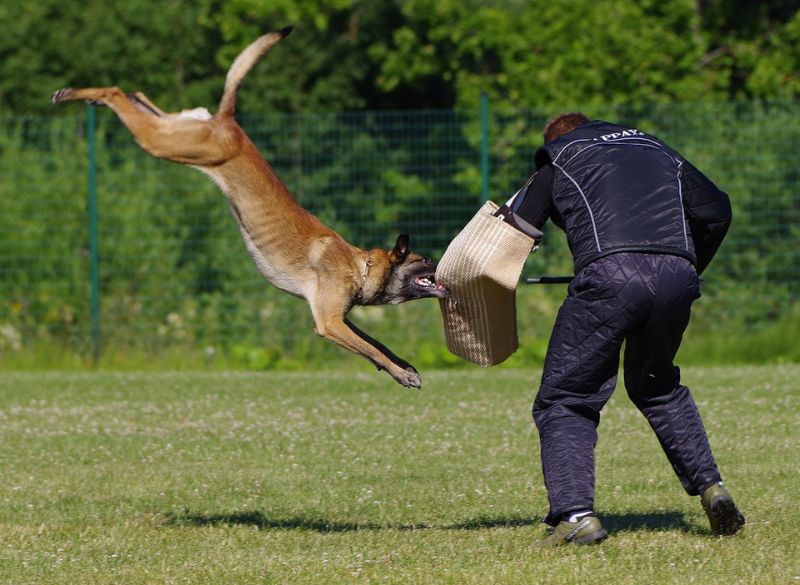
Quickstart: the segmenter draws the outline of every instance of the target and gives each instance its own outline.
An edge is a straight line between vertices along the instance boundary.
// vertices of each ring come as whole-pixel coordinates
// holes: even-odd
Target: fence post
[[[92,358],[93,364],[97,365],[100,354],[100,310],[98,232],[97,177],[96,142],[96,126],[95,107],[88,104],[86,108],[87,116],[86,130],[88,154],[88,191],[87,196],[90,270],[90,307]]]
[[[482,93],[480,97],[480,131],[481,135],[480,142],[480,162],[481,184],[481,204],[489,200],[490,196],[489,169],[489,101],[487,93]]]

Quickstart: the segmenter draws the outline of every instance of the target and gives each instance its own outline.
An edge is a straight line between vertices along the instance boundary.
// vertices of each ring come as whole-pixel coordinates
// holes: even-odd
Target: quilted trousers
[[[684,489],[691,495],[698,495],[706,486],[721,480],[699,413],[689,389],[680,383],[680,370],[672,363],[689,320],[691,304],[700,296],[698,276],[692,264],[679,256],[625,252],[602,257],[581,270],[570,284],[568,294],[559,311],[550,340],[539,391],[533,405],[533,415],[540,437],[542,468],[550,506],[546,522],[554,524],[567,512],[594,508],[595,467],[594,454],[601,411],[616,386],[621,347],[625,343],[623,363],[624,381],[628,396],[649,422]]]

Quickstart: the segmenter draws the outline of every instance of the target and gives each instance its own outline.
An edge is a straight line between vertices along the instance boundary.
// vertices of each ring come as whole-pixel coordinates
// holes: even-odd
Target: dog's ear
[[[393,249],[390,253],[390,259],[392,263],[400,263],[407,257],[410,251],[409,242],[409,236],[406,234],[400,234]]]

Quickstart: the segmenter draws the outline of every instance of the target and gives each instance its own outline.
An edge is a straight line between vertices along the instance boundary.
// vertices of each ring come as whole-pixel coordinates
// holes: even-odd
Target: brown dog
[[[126,126],[142,149],[157,157],[192,166],[209,175],[225,194],[247,248],[263,276],[277,288],[307,300],[312,311],[316,333],[369,360],[379,369],[385,369],[398,383],[408,387],[421,387],[419,375],[413,367],[344,319],[353,305],[395,304],[418,298],[447,296],[446,288],[435,283],[435,267],[429,259],[410,252],[408,236],[401,235],[392,251],[377,249],[366,251],[351,245],[298,204],[234,119],[237,91],[245,75],[264,54],[293,30],[289,28],[261,36],[236,58],[229,71],[218,111],[213,117],[204,107],[166,114],[141,93],[126,95],[118,88],[61,89],[52,96],[53,103],[72,100],[86,100],[110,107]]]

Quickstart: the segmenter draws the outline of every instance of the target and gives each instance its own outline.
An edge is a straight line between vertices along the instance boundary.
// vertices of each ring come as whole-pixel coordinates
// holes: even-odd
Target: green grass
[[[374,371],[295,373],[2,373],[0,383],[0,582],[9,584],[326,583],[748,583],[800,583],[799,438],[800,366],[780,365],[770,367],[686,368],[683,373],[700,406],[720,468],[749,523],[740,535],[722,540],[711,536],[698,500],[684,495],[645,420],[629,404],[621,387],[604,412],[598,448],[597,507],[612,535],[601,546],[541,551],[534,546],[545,533],[538,519],[547,511],[538,460],[538,439],[528,414],[539,372],[508,368],[423,372],[424,390],[406,391]]]

